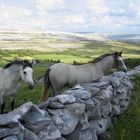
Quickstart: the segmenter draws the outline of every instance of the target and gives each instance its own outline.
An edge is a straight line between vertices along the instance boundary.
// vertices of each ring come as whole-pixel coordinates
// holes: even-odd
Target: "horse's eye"
[[[22,72],[25,74],[23,75],[26,75],[26,71]]]

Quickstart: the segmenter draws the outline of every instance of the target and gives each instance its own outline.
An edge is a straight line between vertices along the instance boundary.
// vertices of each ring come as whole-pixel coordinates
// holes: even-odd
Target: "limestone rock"
[[[30,129],[25,128],[24,139],[27,140],[40,140],[37,136],[36,134],[29,130]]]
[[[59,109],[55,110],[48,110],[49,113],[52,117],[52,119],[54,123],[63,135],[67,135],[73,132],[77,125],[79,120],[79,117],[74,113],[66,109]]]
[[[7,137],[6,137],[1,140],[20,140],[16,137],[18,136],[12,135]]]
[[[97,140],[96,130],[91,129],[89,128],[90,129],[80,130],[75,130],[73,133],[69,135],[68,140]]]
[[[57,127],[52,124],[51,124],[46,127],[44,127],[44,129],[39,132],[38,135],[39,139],[42,140],[52,140],[59,139],[61,136],[61,132],[56,128]]]
[[[58,95],[55,97],[60,103],[65,104],[70,103],[74,103],[76,100],[74,96],[65,94],[61,94],[63,95]]]
[[[43,129],[43,128],[48,126],[52,121],[50,117],[48,116],[49,117],[44,116],[46,115],[46,111],[45,113],[35,107],[33,108],[32,109],[28,114],[26,114],[22,120],[23,125],[27,128],[34,132],[35,133],[37,133]]]
[[[78,115],[80,115],[84,113],[85,109],[85,104],[81,103],[72,103],[74,104],[69,104],[65,105],[65,109],[66,108],[72,112],[73,112]]]
[[[73,95],[75,97],[82,99],[87,99],[91,98],[91,93],[86,90],[80,89],[76,90],[73,90],[67,91],[67,94]]]

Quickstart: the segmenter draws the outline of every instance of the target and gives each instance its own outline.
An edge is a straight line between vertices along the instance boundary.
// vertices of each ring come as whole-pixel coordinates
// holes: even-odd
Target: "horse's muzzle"
[[[28,88],[32,90],[34,87],[34,85],[28,85]]]
[[[122,71],[126,73],[128,71],[125,69]]]

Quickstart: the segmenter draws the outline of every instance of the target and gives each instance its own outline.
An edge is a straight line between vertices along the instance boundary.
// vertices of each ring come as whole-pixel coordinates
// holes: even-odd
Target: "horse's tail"
[[[44,86],[43,93],[40,99],[40,101],[44,101],[47,100],[48,96],[48,91],[51,85],[50,78],[49,79],[50,70],[52,69],[48,69],[45,74],[44,77]]]

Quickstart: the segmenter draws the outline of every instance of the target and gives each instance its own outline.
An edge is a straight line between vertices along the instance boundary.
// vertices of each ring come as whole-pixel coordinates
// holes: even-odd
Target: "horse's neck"
[[[114,65],[114,61],[112,57],[113,56],[108,56],[106,57],[100,61],[98,62],[97,63],[97,64],[102,70],[104,74],[108,73],[113,66]]]
[[[15,82],[16,83],[17,83],[21,80],[20,73],[21,66],[19,65],[14,65],[10,66],[7,70],[8,74],[9,74],[9,78],[10,80]]]

